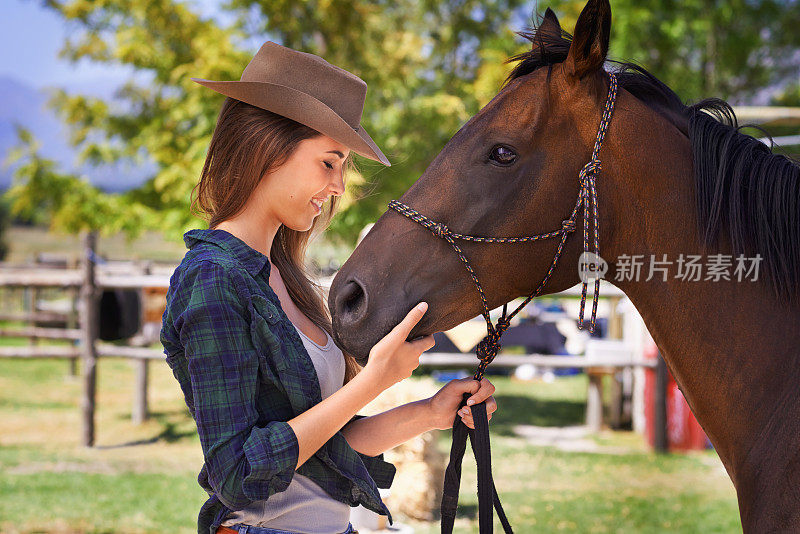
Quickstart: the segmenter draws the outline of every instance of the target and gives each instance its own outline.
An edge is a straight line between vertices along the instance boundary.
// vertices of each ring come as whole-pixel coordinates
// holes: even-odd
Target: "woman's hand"
[[[474,423],[472,417],[470,405],[479,403],[485,400],[488,419],[491,420],[493,412],[498,408],[493,395],[495,388],[488,379],[484,378],[479,382],[470,377],[452,380],[446,384],[433,396],[428,399],[431,420],[434,428],[442,430],[452,428],[456,415],[461,416],[463,422],[470,428],[474,429]],[[468,405],[458,409],[463,397],[463,393],[472,393],[467,401]]]
[[[366,371],[373,374],[377,383],[382,391],[400,381],[411,376],[413,370],[419,366],[419,359],[423,352],[433,347],[435,343],[432,335],[423,337],[410,342],[406,340],[413,327],[420,321],[427,309],[427,303],[422,302],[406,314],[408,315],[371,349],[368,361],[362,372]]]

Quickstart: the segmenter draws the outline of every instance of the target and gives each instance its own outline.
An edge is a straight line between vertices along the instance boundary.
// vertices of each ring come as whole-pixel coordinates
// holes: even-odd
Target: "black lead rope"
[[[495,487],[492,475],[488,420],[485,401],[471,406],[475,430],[469,429],[457,415],[454,422],[449,463],[445,471],[443,492],[441,504],[441,533],[446,534],[452,533],[456,515],[461,477],[461,466],[466,447],[467,435],[475,456],[477,467],[479,515],[479,532],[483,534],[493,532],[493,504],[506,534],[513,532],[504,512]],[[465,392],[459,408],[465,406],[470,394]]]
[[[595,180],[601,169],[599,155],[613,112],[617,91],[617,79],[615,73],[609,73],[610,82],[608,95],[590,160],[579,172],[579,191],[577,201],[568,219],[562,221],[561,228],[547,233],[520,237],[490,237],[469,235],[453,232],[445,224],[434,221],[398,200],[390,200],[388,207],[429,230],[434,235],[448,242],[458,255],[476,286],[482,303],[482,313],[487,325],[487,335],[475,348],[480,362],[473,378],[480,382],[486,368],[500,350],[500,338],[509,327],[512,318],[531,300],[540,294],[554,272],[568,236],[576,229],[580,208],[583,207],[583,241],[585,253],[592,252],[599,257],[599,231]],[[560,237],[554,257],[546,274],[538,286],[511,314],[507,314],[507,306],[503,305],[503,313],[495,326],[491,321],[488,301],[476,274],[456,240],[480,243],[525,243]],[[445,472],[444,488],[441,506],[441,533],[446,534],[452,533],[457,507],[461,474],[461,467],[468,435],[476,459],[478,479],[479,534],[491,534],[493,530],[493,505],[507,534],[512,532],[497,494],[491,472],[491,465],[488,420],[485,402],[470,406],[476,429],[470,430],[457,415],[454,422],[450,460]],[[598,276],[595,281],[589,331],[594,333],[600,280]],[[588,281],[584,279],[581,296],[578,327],[582,330]],[[593,247],[590,247],[589,234],[590,222],[593,230]],[[460,407],[464,407],[470,394],[464,394]]]

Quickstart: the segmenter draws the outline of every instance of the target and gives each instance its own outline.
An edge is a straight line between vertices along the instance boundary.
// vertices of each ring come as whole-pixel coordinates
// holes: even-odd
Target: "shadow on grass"
[[[158,434],[150,438],[126,442],[112,445],[98,446],[96,448],[110,449],[141,445],[152,444],[158,442],[172,443],[180,441],[184,439],[191,438],[196,434],[196,428],[188,423],[185,418],[185,414],[183,410],[177,411],[158,411],[149,413],[148,419],[155,421],[163,428]],[[128,418],[129,416],[120,414],[120,418]],[[188,421],[191,422],[191,416]]]
[[[156,437],[157,440],[169,443],[173,443],[185,438],[189,438],[195,435],[197,431],[195,427],[187,428],[184,420],[179,423],[171,421],[163,420],[163,430]]]
[[[515,435],[512,429],[514,425],[523,424],[541,426],[559,427],[583,424],[585,417],[585,404],[579,401],[538,399],[520,395],[494,394],[499,409],[494,413],[490,424],[493,433],[511,436]]]
[[[478,504],[463,504],[459,503],[457,508],[456,517],[460,519],[464,519],[466,518],[474,520],[478,518]]]

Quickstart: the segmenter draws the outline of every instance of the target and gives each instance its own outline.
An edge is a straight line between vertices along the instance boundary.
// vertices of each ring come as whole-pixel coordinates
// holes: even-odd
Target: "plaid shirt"
[[[315,368],[296,330],[283,311],[268,281],[270,266],[268,258],[225,230],[193,229],[183,235],[188,251],[171,277],[160,335],[167,361],[181,387],[187,405],[197,425],[205,461],[197,480],[210,496],[201,509],[198,519],[198,534],[213,534],[227,513],[286,489],[293,477],[299,454],[298,440],[288,421],[321,401],[321,392]],[[334,498],[351,506],[359,505],[392,518],[377,489],[390,487],[396,468],[381,455],[370,457],[353,450],[339,430],[296,471],[312,479]]]

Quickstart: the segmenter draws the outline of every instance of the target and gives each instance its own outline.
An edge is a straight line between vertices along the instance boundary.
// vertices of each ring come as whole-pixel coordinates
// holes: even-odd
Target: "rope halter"
[[[512,318],[535,297],[538,296],[550,278],[558,262],[568,235],[576,230],[579,208],[583,207],[583,238],[584,252],[592,252],[599,258],[599,232],[597,203],[596,178],[602,169],[599,155],[613,112],[617,91],[617,81],[615,73],[609,73],[610,83],[608,96],[590,160],[579,172],[579,193],[577,201],[569,218],[563,221],[560,229],[552,232],[530,236],[518,237],[480,237],[452,232],[445,224],[433,221],[406,205],[396,200],[390,200],[388,207],[428,229],[433,235],[448,242],[458,255],[476,286],[482,302],[482,313],[487,325],[487,334],[476,347],[476,354],[480,361],[473,379],[481,380],[487,366],[495,357],[501,348],[500,339],[509,326]],[[496,325],[492,324],[488,302],[479,280],[460,247],[456,244],[456,240],[484,243],[522,243],[557,237],[562,237],[546,275],[537,287],[511,314],[507,314],[507,303],[503,307],[503,312]],[[594,332],[596,324],[596,315],[599,293],[600,277],[595,277],[590,327],[588,332]],[[585,278],[582,283],[580,308],[577,326],[582,330],[584,321],[584,313],[588,282]],[[592,247],[590,251],[589,232],[590,223],[592,230]]]

